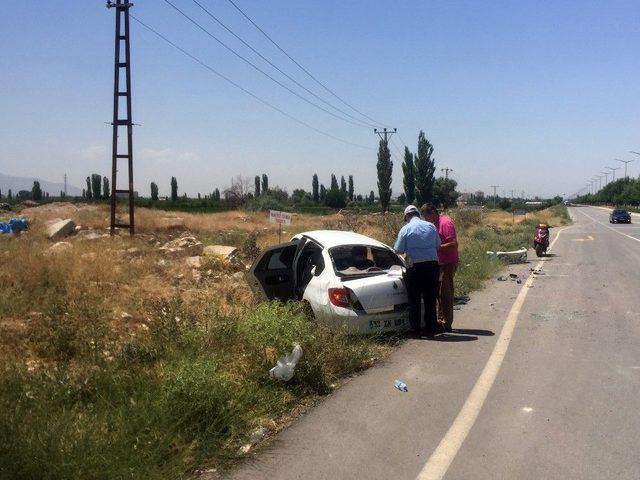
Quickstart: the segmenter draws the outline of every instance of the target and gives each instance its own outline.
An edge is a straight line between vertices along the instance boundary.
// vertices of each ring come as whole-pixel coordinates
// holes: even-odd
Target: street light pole
[[[627,179],[627,167],[628,163],[630,163],[634,161],[635,160],[628,160],[614,159],[621,162],[625,164],[625,175],[624,177],[626,181]]]
[[[616,168],[608,167],[608,166],[604,168],[611,170],[612,176],[612,182],[615,182],[615,171],[621,168],[622,167],[614,167]]]

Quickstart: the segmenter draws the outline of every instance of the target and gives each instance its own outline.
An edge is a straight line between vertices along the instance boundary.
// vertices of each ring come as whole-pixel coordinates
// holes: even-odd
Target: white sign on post
[[[279,211],[270,210],[269,221],[273,223],[277,223],[281,225],[290,225],[292,220],[292,214],[290,213]]]
[[[278,223],[278,242],[281,243],[282,225],[290,225],[292,220],[292,214],[290,213],[279,211],[270,210],[269,215],[269,221],[273,223]]]

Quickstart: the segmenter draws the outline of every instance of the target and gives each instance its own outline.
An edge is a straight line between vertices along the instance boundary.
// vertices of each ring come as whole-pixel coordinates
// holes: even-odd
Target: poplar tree
[[[318,174],[314,173],[312,181],[312,198],[315,203],[318,203],[320,198],[319,195],[319,187]]]
[[[378,189],[381,207],[383,212],[387,212],[392,192],[391,186],[393,162],[391,160],[390,151],[387,142],[380,140],[379,146],[377,166],[378,185]]]
[[[171,177],[170,187],[171,189],[171,200],[172,202],[176,202],[178,198],[178,186],[176,177]]]
[[[403,175],[403,182],[406,204],[413,204],[415,200],[415,175],[414,156],[405,145],[404,156],[404,161],[402,165]]]
[[[349,175],[348,180],[348,195],[349,201],[353,201],[354,197],[354,188],[353,175]]]
[[[261,195],[261,191],[260,176],[258,175],[257,174],[254,178],[254,195],[255,197],[259,197]]]
[[[415,176],[416,198],[419,205],[433,200],[433,188],[434,182],[435,162],[433,156],[433,147],[426,137],[423,131],[419,132],[417,152],[415,156]]]

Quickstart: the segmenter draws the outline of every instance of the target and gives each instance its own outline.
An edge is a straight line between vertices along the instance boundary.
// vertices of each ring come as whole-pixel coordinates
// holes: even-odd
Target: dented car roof
[[[325,248],[330,248],[342,245],[365,245],[389,248],[388,246],[370,237],[350,231],[328,230],[316,230],[314,231],[303,232],[296,236],[305,236],[310,238],[320,244]]]

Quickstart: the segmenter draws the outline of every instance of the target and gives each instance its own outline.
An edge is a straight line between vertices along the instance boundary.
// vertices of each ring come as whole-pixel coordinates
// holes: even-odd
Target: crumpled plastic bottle
[[[395,380],[394,384],[395,388],[403,392],[408,392],[408,387],[405,383],[400,380]]]
[[[303,352],[301,346],[295,343],[292,352],[278,359],[277,364],[269,372],[270,377],[280,381],[286,382],[292,379],[295,372],[295,368]]]

